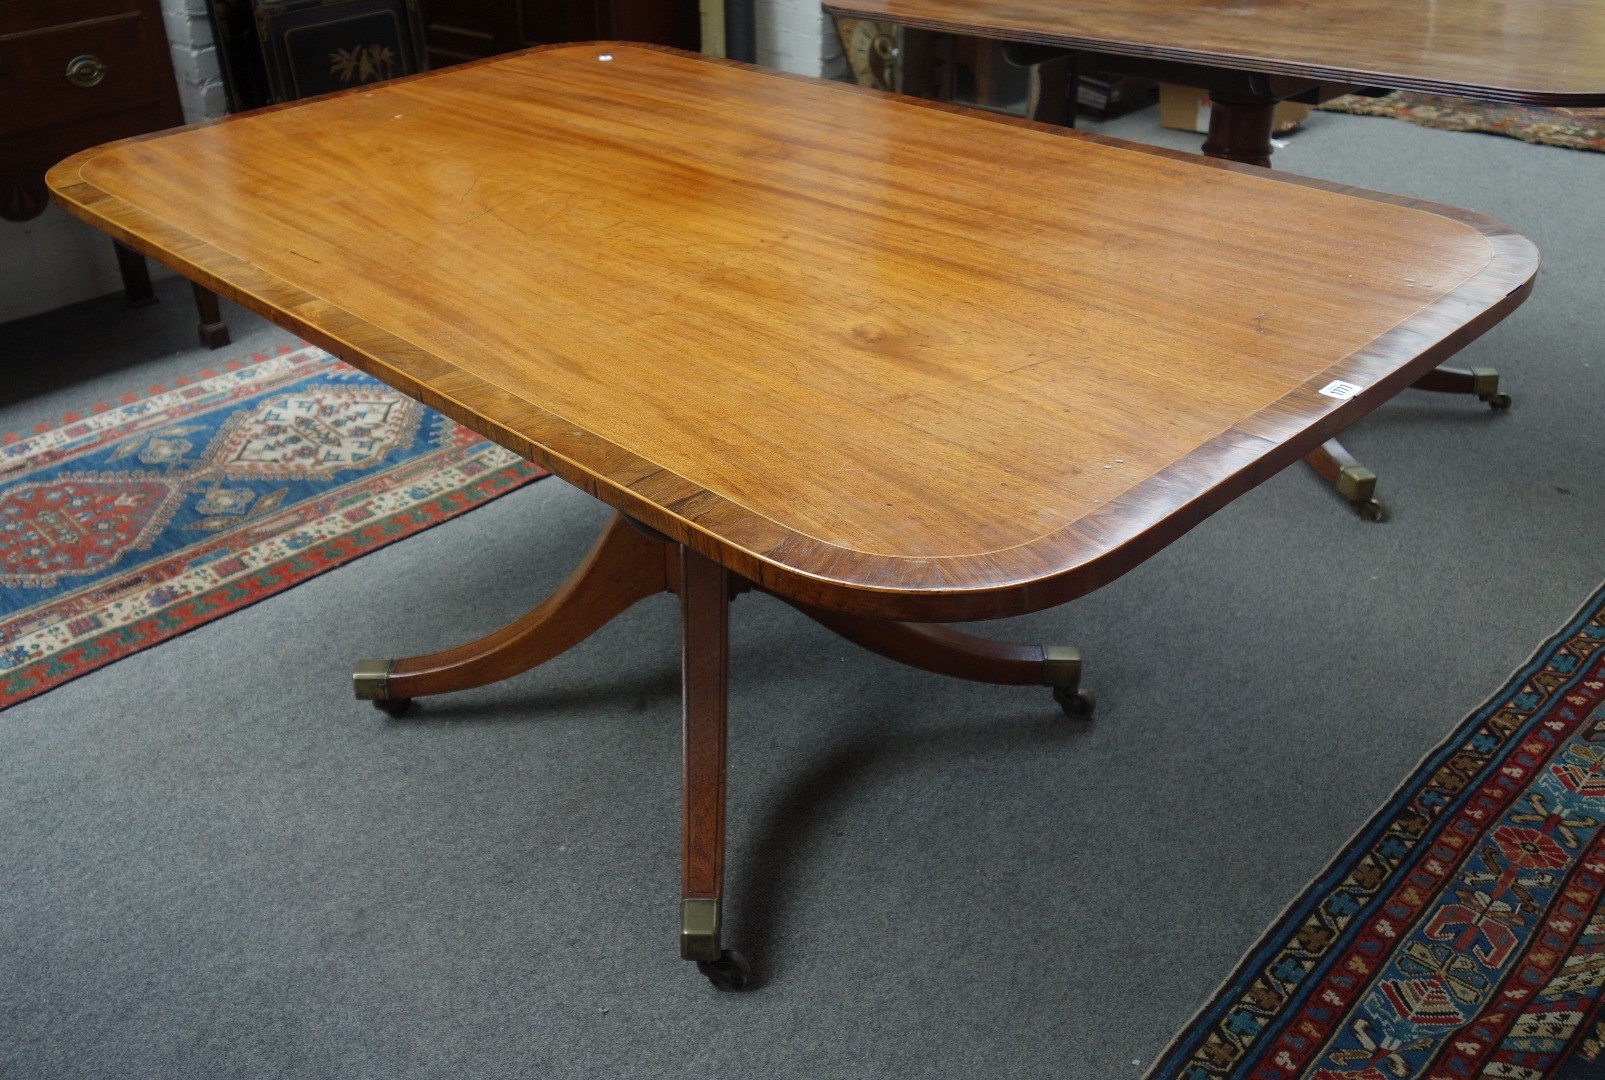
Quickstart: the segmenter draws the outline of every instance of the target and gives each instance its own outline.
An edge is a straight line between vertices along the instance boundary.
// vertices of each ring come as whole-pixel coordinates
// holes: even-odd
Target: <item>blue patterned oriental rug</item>
[[[24,435],[0,436],[0,709],[301,583],[309,578],[474,508],[547,474],[529,463],[316,348],[308,346],[250,358],[73,415]]]
[[[1440,745],[1266,934],[1147,1075],[1153,1080],[1599,1080],[1605,1077],[1605,906],[1605,592],[1603,587],[1488,703],[1475,711]]]

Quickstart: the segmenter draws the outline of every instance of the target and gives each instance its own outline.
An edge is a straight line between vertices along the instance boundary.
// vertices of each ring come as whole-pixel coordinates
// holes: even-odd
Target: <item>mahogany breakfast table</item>
[[[617,511],[579,568],[555,594],[514,624],[455,650],[359,666],[356,693],[385,707],[506,678],[565,651],[644,596],[671,591],[681,604],[683,708],[682,952],[721,988],[745,984],[746,962],[722,945],[728,601],[746,589],[769,592],[866,648],[915,666],[987,683],[1049,686],[1072,717],[1091,713],[1075,649],[995,643],[939,624],[1017,615],[1059,605],[1111,581],[1370,410],[1503,318],[1528,296],[1538,263],[1534,246],[1506,226],[1474,213],[647,46],[594,44],[549,47],[86,151],[53,168],[48,182],[65,209],[557,474]]]
[[[1593,0],[1229,0],[825,0],[824,9],[833,16],[893,23],[917,30],[986,38],[1010,43],[1008,56],[1019,65],[1073,62],[1078,54],[1095,54],[1098,68],[1209,90],[1212,104],[1205,155],[1268,167],[1274,108],[1283,99],[1316,104],[1362,88],[1386,87],[1528,105],[1580,107],[1605,105],[1605,4]],[[1307,461],[1369,520],[1380,520],[1383,510],[1374,497],[1377,478],[1333,439],[1311,453]],[[1444,368],[1423,373],[1418,389],[1474,395],[1497,410],[1511,405],[1493,368]],[[929,50],[929,42],[915,35],[910,53]],[[916,70],[928,67],[927,59],[909,61]]]

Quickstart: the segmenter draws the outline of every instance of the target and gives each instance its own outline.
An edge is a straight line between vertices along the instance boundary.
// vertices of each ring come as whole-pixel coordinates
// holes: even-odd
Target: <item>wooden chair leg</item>
[[[123,285],[126,301],[129,307],[144,307],[158,302],[153,289],[148,267],[144,256],[120,243],[114,242],[114,248]]]
[[[360,662],[353,677],[356,696],[394,714],[402,712],[413,697],[451,692],[492,683],[526,671],[580,643],[613,618],[646,597],[675,589],[679,567],[669,565],[676,547],[651,539],[634,528],[622,515],[614,514],[578,567],[556,592],[520,619],[476,641],[440,652],[396,660],[371,660]]]
[[[682,616],[683,748],[681,956],[698,962],[701,972],[720,989],[741,989],[749,977],[746,961],[738,954],[723,948],[720,940],[724,867],[728,656],[728,607],[731,594],[729,571],[688,548],[680,547],[680,593]]]
[[[1382,505],[1374,498],[1376,479],[1374,472],[1360,464],[1337,439],[1331,439],[1305,457],[1305,461],[1325,480],[1335,488],[1353,506],[1363,519],[1373,522],[1382,521],[1385,515]]]
[[[217,295],[192,281],[192,289],[199,316],[198,335],[202,344],[211,350],[227,345],[230,341],[230,333],[226,323],[222,321]]]

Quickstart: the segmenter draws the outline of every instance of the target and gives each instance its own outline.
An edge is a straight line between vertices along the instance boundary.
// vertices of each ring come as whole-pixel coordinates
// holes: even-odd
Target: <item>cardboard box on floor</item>
[[[1160,88],[1160,123],[1165,127],[1207,134],[1211,109],[1208,91],[1169,84],[1162,84]],[[1283,133],[1293,128],[1308,116],[1310,109],[1308,105],[1283,101],[1276,106],[1273,122],[1273,132]]]

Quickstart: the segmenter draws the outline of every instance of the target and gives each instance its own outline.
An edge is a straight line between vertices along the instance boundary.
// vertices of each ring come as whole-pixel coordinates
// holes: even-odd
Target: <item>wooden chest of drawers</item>
[[[183,119],[157,0],[0,0],[0,100],[7,102],[0,115],[0,214],[17,221],[40,214],[48,202],[42,177],[48,167],[69,154],[101,142],[181,124]]]
[[[40,215],[49,203],[43,176],[49,167],[68,155],[97,144],[182,124],[183,118],[158,0],[0,0],[0,217],[19,222]],[[119,262],[130,303],[139,304],[153,300],[143,258],[119,246]],[[227,329],[218,317],[216,296],[196,291],[202,311],[201,340],[214,348],[228,340]]]

